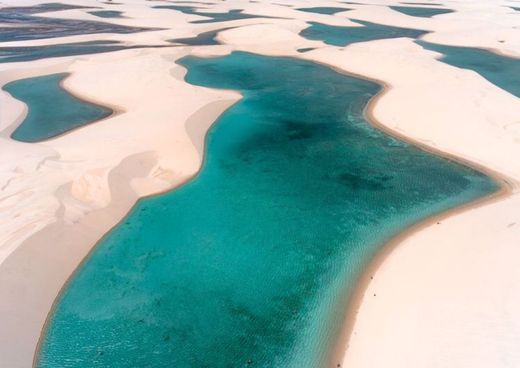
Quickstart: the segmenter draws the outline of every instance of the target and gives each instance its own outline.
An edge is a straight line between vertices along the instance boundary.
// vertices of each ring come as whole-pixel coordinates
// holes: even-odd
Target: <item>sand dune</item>
[[[48,45],[109,39],[129,45],[170,45],[168,39],[191,36],[211,30],[234,27],[219,34],[221,45],[189,47],[143,48],[93,55],[47,59],[23,63],[0,64],[0,85],[22,78],[61,72],[71,73],[63,87],[86,100],[114,108],[116,115],[45,142],[29,144],[14,141],[8,137],[25,115],[26,107],[4,92],[0,92],[0,218],[0,352],[0,367],[30,367],[40,332],[53,302],[63,284],[104,233],[121,220],[138,198],[170,189],[194,176],[201,164],[205,131],[220,113],[240,97],[237,93],[193,86],[183,81],[184,70],[173,61],[187,54],[206,56],[226,54],[234,50],[303,58],[329,65],[342,71],[381,81],[388,87],[370,107],[374,122],[394,133],[492,171],[509,183],[512,194],[498,201],[457,213],[401,238],[379,265],[361,298],[359,311],[350,310],[348,344],[342,365],[349,367],[510,367],[520,365],[520,357],[515,348],[520,335],[520,276],[515,266],[520,219],[518,209],[517,183],[520,178],[520,164],[516,158],[520,152],[520,99],[495,86],[473,71],[459,69],[440,62],[436,53],[425,50],[407,38],[372,41],[339,48],[303,38],[299,34],[309,20],[339,26],[358,26],[355,20],[428,30],[427,41],[451,45],[487,48],[510,56],[520,56],[520,12],[512,12],[507,1],[451,1],[445,5],[456,12],[428,18],[411,17],[387,8],[395,1],[366,1],[370,5],[348,4],[354,10],[330,16],[298,11],[292,8],[310,6],[306,1],[287,0],[270,3],[254,3],[235,0],[208,7],[214,12],[241,9],[248,13],[279,18],[252,18],[219,23],[191,24],[202,17],[152,7],[167,2],[130,0],[114,6],[93,0],[65,1],[123,11],[126,18],[101,20],[123,25],[165,28],[161,30],[131,34],[97,34],[4,43],[0,46]],[[43,14],[71,19],[99,20],[83,8]],[[7,1],[0,5],[38,5],[39,0]],[[338,2],[326,1],[319,6],[339,6]],[[317,48],[304,54],[296,51],[301,48]]]

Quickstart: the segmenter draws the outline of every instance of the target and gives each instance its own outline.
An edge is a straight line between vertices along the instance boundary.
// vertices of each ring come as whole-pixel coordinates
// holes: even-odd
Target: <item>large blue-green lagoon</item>
[[[59,73],[18,80],[5,85],[3,89],[28,106],[28,111],[27,115],[20,125],[15,129],[11,136],[13,139],[25,142],[36,142],[51,138],[87,124],[105,118],[112,114],[111,109],[84,101],[72,95],[61,87],[61,82],[67,77],[68,73]]]
[[[103,239],[65,287],[48,322],[37,361],[37,367],[119,368],[138,367],[212,368],[245,367],[311,368],[325,366],[342,320],[349,295],[361,271],[386,240],[408,226],[428,216],[496,191],[498,185],[486,176],[467,167],[430,154],[377,130],[367,122],[363,114],[369,100],[381,90],[379,86],[306,61],[236,52],[219,58],[186,57],[179,62],[188,69],[187,82],[201,86],[238,90],[245,96],[218,119],[207,135],[205,162],[198,176],[180,188],[161,195],[141,200],[124,220]]]

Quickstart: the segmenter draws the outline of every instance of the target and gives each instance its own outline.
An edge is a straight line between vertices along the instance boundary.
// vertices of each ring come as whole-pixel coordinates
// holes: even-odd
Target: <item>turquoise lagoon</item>
[[[60,83],[67,77],[67,73],[60,73],[18,80],[7,84],[2,88],[28,106],[28,115],[11,135],[13,139],[25,142],[38,142],[61,134],[94,121],[102,119],[113,113],[110,109],[83,101],[70,94],[61,87]]]
[[[420,40],[415,42],[429,50],[435,51],[443,54],[441,61],[457,67],[473,70],[481,75],[489,81],[499,87],[520,98],[520,59],[499,55],[488,50],[475,48],[450,46],[435,44]]]
[[[197,85],[241,91],[244,98],[225,112],[208,132],[204,165],[197,177],[176,190],[139,201],[128,216],[102,240],[66,286],[56,304],[43,337],[37,363],[38,368],[73,367],[177,367],[274,367],[295,368],[324,366],[342,320],[348,296],[360,272],[385,241],[408,226],[428,216],[496,191],[496,183],[479,172],[433,155],[391,137],[367,123],[363,114],[368,102],[381,89],[377,84],[337,73],[327,67],[300,60],[235,52],[228,56],[203,59],[187,57],[179,62],[188,69],[187,81]]]
[[[436,15],[451,13],[454,11],[450,9],[437,8],[421,7],[399,6],[390,6],[390,8],[397,11],[410,16],[419,17],[424,17],[428,18],[432,17]]]
[[[301,36],[310,40],[321,40],[328,44],[336,46],[346,46],[353,43],[369,41],[379,39],[383,39],[404,37],[417,38],[427,33],[426,31],[413,29],[389,26],[363,21],[355,20],[355,22],[361,24],[363,27],[353,27],[333,26],[315,22],[309,22],[310,26],[300,32]]]

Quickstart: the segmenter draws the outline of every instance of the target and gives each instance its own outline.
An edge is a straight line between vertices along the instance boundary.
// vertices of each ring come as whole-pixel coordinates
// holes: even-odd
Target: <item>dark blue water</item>
[[[125,18],[121,15],[124,14],[120,11],[101,10],[99,11],[90,11],[89,13],[96,16],[103,18]]]
[[[130,27],[126,26],[94,21],[40,17],[35,14],[51,11],[85,8],[80,6],[74,6],[56,3],[51,3],[28,7],[10,7],[0,8],[0,24],[6,24],[9,26],[4,26],[0,25],[0,42],[19,40],[26,40],[61,37],[86,34],[105,33],[117,33],[122,34],[152,30],[157,28]]]
[[[159,9],[165,9],[176,10],[186,14],[202,16],[211,19],[206,19],[189,22],[194,24],[211,23],[229,21],[244,19],[257,18],[274,18],[272,17],[255,15],[251,14],[243,13],[243,10],[237,9],[231,10],[226,13],[214,13],[203,11],[198,11],[196,7],[184,5],[163,5],[159,6],[154,6],[154,8]]]
[[[420,40],[415,42],[429,50],[435,51],[444,54],[441,60],[446,63],[461,68],[474,70],[492,83],[514,95],[520,98],[520,59],[508,57],[501,55],[482,49],[463,47],[448,46],[430,43]]]
[[[11,136],[14,139],[25,142],[38,142],[61,134],[89,123],[105,118],[112,113],[110,109],[82,101],[67,92],[59,85],[68,74],[61,73],[19,80],[6,84],[3,89],[19,100],[27,104],[29,108],[27,116]]]
[[[304,8],[299,8],[295,9],[297,10],[314,13],[331,15],[335,14],[339,12],[347,11],[352,9],[347,8],[333,7],[308,7]]]
[[[194,180],[174,191],[140,201],[123,222],[107,235],[73,278],[59,299],[44,336],[37,366],[42,367],[125,367],[267,367],[301,368],[323,366],[342,319],[346,298],[360,272],[384,240],[422,218],[497,190],[496,183],[478,172],[427,153],[387,135],[369,125],[362,114],[368,102],[380,89],[376,84],[337,73],[328,68],[305,61],[237,53],[217,58],[184,58],[179,62],[188,68],[187,82],[203,86],[238,90],[245,96],[218,119],[207,136],[206,157],[202,170]]]
[[[432,17],[436,15],[451,13],[454,11],[450,9],[431,8],[425,7],[396,6],[390,6],[390,8],[397,11],[410,16],[419,17],[424,17],[428,18]]]
[[[300,32],[301,36],[311,40],[321,40],[328,44],[338,46],[345,46],[352,43],[383,39],[404,37],[417,38],[427,33],[426,31],[389,26],[373,23],[356,20],[355,22],[364,25],[361,27],[351,27],[333,26],[315,22],[309,22],[310,26]]]

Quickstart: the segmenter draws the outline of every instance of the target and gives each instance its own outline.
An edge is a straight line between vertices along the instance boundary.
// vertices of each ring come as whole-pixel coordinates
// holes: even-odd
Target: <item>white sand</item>
[[[24,116],[25,106],[4,92],[0,92],[0,190],[0,367],[30,367],[42,326],[59,289],[99,238],[125,215],[138,198],[172,188],[189,179],[198,169],[202,158],[204,133],[215,118],[240,95],[192,86],[183,81],[183,69],[173,62],[189,52],[204,56],[226,54],[235,49],[265,54],[301,57],[382,81],[389,86],[371,109],[378,124],[418,142],[498,172],[515,186],[520,177],[520,119],[520,100],[486,81],[479,74],[442,64],[435,53],[424,50],[409,39],[380,40],[339,48],[304,39],[297,34],[312,20],[332,25],[357,26],[344,17],[429,30],[426,40],[445,44],[491,48],[508,55],[520,55],[520,12],[514,14],[505,1],[451,1],[445,5],[458,11],[429,18],[410,17],[387,8],[390,1],[370,1],[368,6],[327,2],[313,3],[290,0],[256,3],[234,0],[207,7],[209,12],[242,9],[248,13],[289,19],[259,18],[220,23],[192,24],[188,22],[203,18],[169,10],[150,9],[150,5],[164,5],[168,2],[131,0],[121,5],[109,5],[94,0],[66,1],[72,4],[93,5],[124,12],[127,19],[97,18],[80,9],[63,11],[58,15],[73,19],[88,19],[127,25],[161,27],[165,30],[125,35],[101,34],[7,43],[3,45],[39,45],[97,40],[117,40],[129,45],[166,45],[168,39],[193,36],[204,31],[229,27],[241,27],[220,32],[218,39],[226,45],[132,50],[86,56],[48,59],[26,63],[0,64],[0,85],[20,78],[59,72],[73,73],[64,84],[68,91],[89,100],[116,108],[117,115],[39,144],[24,144],[7,138]],[[520,274],[515,267],[520,228],[520,214],[517,210],[520,197],[511,196],[500,201],[457,214],[406,237],[381,264],[367,288],[354,324],[342,366],[354,367],[519,367],[520,359],[516,346],[520,338]],[[331,16],[301,12],[277,3],[295,6],[346,6],[354,10]],[[4,1],[0,4],[28,5],[43,2],[38,0]],[[300,54],[297,48],[316,47],[314,51]]]

